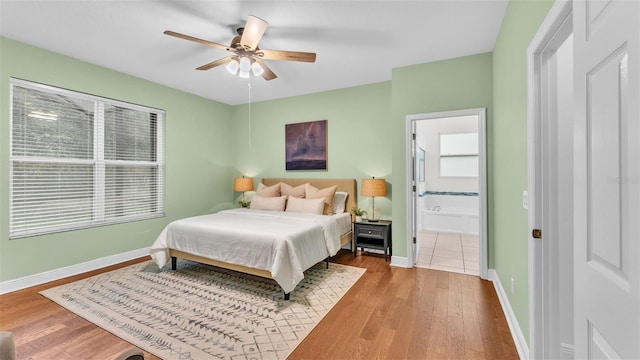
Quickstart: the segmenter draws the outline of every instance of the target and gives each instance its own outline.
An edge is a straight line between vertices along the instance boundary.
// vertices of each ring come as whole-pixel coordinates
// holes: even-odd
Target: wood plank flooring
[[[518,355],[492,283],[473,276],[420,268],[407,269],[392,267],[381,256],[367,253],[354,258],[352,252],[342,251],[331,260],[337,263],[366,268],[367,272],[363,276],[292,353],[289,359],[517,359]],[[111,359],[133,346],[39,295],[39,291],[148,259],[138,259],[103,269],[0,296],[0,330],[14,331],[19,359]],[[146,352],[145,359],[158,359]]]

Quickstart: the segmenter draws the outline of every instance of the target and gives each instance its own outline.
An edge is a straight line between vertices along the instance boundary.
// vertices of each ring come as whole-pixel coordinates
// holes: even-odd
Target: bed
[[[185,259],[258,276],[274,279],[283,290],[285,299],[289,299],[289,294],[304,277],[304,271],[323,260],[327,262],[342,247],[351,243],[351,215],[348,211],[356,204],[356,179],[313,179],[265,178],[261,181],[264,186],[273,186],[282,182],[294,187],[308,183],[319,190],[336,185],[336,192],[347,192],[344,214],[335,215],[320,215],[279,211],[246,209],[242,208],[232,209],[216,213],[177,220],[166,226],[150,248],[150,256],[161,268],[171,260],[171,266],[175,271],[177,258]]]

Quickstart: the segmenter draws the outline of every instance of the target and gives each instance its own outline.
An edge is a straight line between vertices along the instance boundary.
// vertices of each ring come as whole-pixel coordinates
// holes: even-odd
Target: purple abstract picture
[[[285,124],[285,136],[286,170],[327,170],[327,120],[290,124]]]

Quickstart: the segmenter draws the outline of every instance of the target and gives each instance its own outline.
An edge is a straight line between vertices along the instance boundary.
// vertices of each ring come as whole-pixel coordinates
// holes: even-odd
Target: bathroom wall
[[[421,210],[438,206],[442,209],[448,211],[478,214],[479,202],[478,196],[465,196],[441,194],[433,194],[434,192],[441,193],[455,192],[478,193],[479,185],[478,178],[464,178],[440,177],[440,134],[478,132],[478,120],[476,116],[466,116],[424,120],[418,122],[416,128],[416,141],[418,148],[425,149],[424,182],[418,181],[417,193],[421,194],[419,204]]]
[[[447,133],[469,133],[478,131],[478,120],[476,116],[464,116],[425,120],[419,121],[416,128],[417,132],[416,139],[419,147],[423,147],[426,153],[425,160],[425,183],[419,183],[419,190],[424,191],[428,189],[434,191],[453,191],[478,192],[478,178],[441,178],[439,175],[439,156],[440,134]]]

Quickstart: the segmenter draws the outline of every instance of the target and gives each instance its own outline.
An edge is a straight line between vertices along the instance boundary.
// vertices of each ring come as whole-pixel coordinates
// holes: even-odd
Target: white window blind
[[[158,110],[19,80],[11,79],[10,221],[10,238],[14,238],[108,224],[146,219],[163,215],[163,150],[162,121],[164,112]]]

